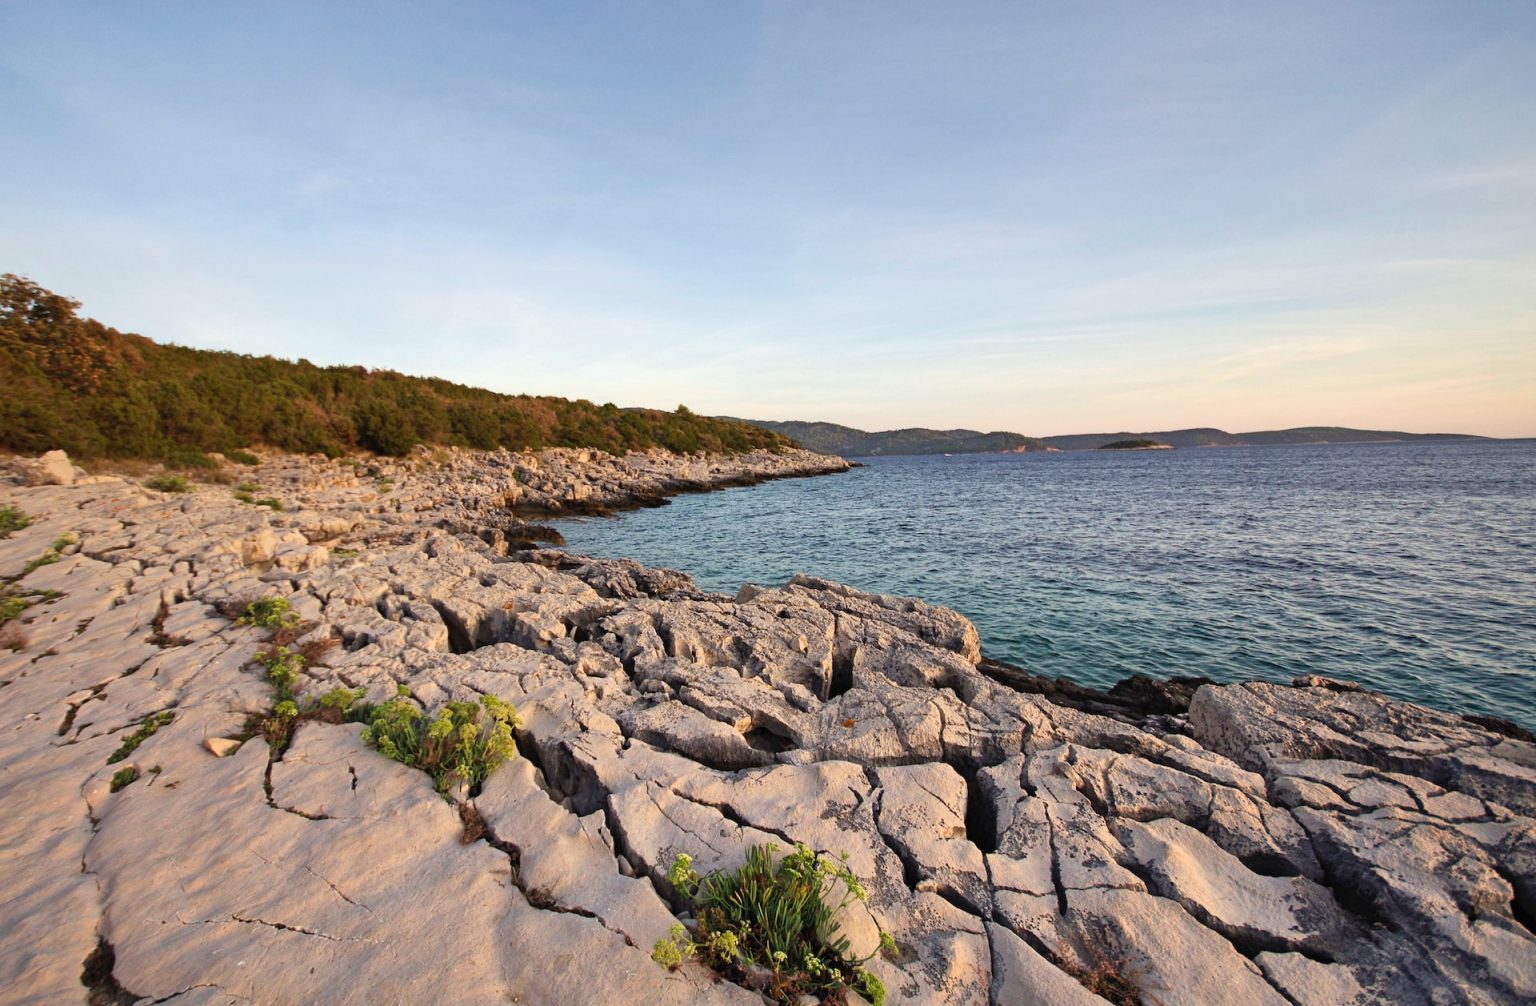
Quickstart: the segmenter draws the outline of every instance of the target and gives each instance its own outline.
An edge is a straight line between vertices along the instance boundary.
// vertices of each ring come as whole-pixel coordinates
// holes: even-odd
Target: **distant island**
[[[1051,450],[1049,446],[1038,438],[1003,431],[986,433],[967,429],[940,430],[912,428],[872,433],[841,425],[823,422],[778,422],[759,420],[734,420],[729,417],[718,417],[732,421],[744,421],[791,439],[809,450],[846,457],[991,453],[1018,453]]]
[[[1178,448],[1272,445],[1307,445],[1372,442],[1482,440],[1490,438],[1464,434],[1441,433],[1419,434],[1396,431],[1367,430],[1325,426],[1310,426],[1283,430],[1231,433],[1215,428],[1200,428],[1170,431],[1099,433],[1046,437],[1043,442],[1063,450],[1093,450],[1118,441],[1146,439]]]
[[[1166,450],[1173,449],[1171,445],[1158,442],[1154,440],[1144,438],[1116,441],[1100,446],[1097,450],[1132,451],[1157,450]]]
[[[1232,434],[1212,427],[1169,431],[1098,433],[1039,438],[1006,431],[985,433],[967,429],[937,430],[918,427],[874,433],[827,422],[741,420],[794,440],[811,451],[848,457],[951,454],[1040,452],[1094,450],[1129,441],[1147,441],[1165,448],[1224,447],[1264,445],[1301,445],[1412,441],[1472,441],[1489,439],[1472,435],[1444,433],[1426,434],[1320,426]]]

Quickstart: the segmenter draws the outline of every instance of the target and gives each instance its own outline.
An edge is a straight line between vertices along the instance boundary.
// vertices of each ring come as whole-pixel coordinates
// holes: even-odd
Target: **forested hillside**
[[[673,413],[550,397],[500,394],[447,382],[360,367],[320,367],[311,363],[163,345],[78,315],[79,303],[11,273],[0,277],[0,450],[33,453],[59,447],[78,457],[175,459],[258,446],[334,456],[359,449],[400,456],[418,444],[450,444],[478,448],[596,447],[614,453],[657,446],[677,451],[705,450],[731,453],[789,444],[786,438],[754,426],[698,416],[681,406]]]

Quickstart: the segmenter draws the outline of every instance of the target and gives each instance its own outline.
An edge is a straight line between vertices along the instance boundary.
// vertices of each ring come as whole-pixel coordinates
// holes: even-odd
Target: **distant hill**
[[[878,432],[869,432],[831,423],[815,422],[743,420],[754,425],[794,440],[809,450],[846,457],[1015,452],[1046,450],[1045,444],[1037,438],[1004,431],[986,433],[968,429],[940,430],[915,428]]]
[[[448,382],[353,366],[320,367],[312,363],[164,345],[78,315],[79,302],[46,290],[21,277],[6,273],[0,279],[0,451],[31,453],[60,447],[75,456],[155,459],[193,465],[208,463],[202,452],[231,452],[258,445],[294,452],[336,455],[358,450],[401,456],[418,444],[449,444],[480,448],[594,447],[615,453],[658,446],[681,452],[700,450],[733,453],[788,445],[784,438],[759,427],[698,416],[680,405],[675,411],[629,409],[545,396],[507,395]]]
[[[1044,443],[1062,450],[1092,450],[1117,441],[1143,439],[1152,440],[1179,448],[1289,444],[1294,445],[1344,443],[1443,440],[1481,440],[1486,438],[1462,434],[1419,434],[1391,431],[1364,430],[1336,427],[1303,427],[1286,430],[1249,432],[1234,434],[1212,428],[1201,428],[1171,431],[1082,434],[1044,438]]]
[[[1014,452],[1057,450],[1094,450],[1116,442],[1146,440],[1178,448],[1285,444],[1311,444],[1439,440],[1481,440],[1486,438],[1462,434],[1416,434],[1403,432],[1362,430],[1338,427],[1306,427],[1277,431],[1262,431],[1234,434],[1210,427],[1172,431],[1100,433],[1039,438],[1003,431],[987,433],[967,429],[943,430],[912,428],[874,433],[826,422],[739,420],[720,417],[732,422],[746,422],[789,438],[812,451],[849,457]]]

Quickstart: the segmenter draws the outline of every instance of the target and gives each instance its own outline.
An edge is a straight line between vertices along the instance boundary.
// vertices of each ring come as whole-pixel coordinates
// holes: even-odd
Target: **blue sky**
[[[1536,436],[1536,3],[991,4],[817,3],[300,4],[0,2],[0,267],[81,299],[92,317],[166,342],[427,373],[496,389],[766,418],[827,419],[873,429],[913,425],[1009,429],[1035,435],[1209,425],[1238,430],[1317,424]]]

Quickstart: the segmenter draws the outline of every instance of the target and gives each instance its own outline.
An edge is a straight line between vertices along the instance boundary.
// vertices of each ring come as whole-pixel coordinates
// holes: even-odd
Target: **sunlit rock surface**
[[[1102,1003],[1078,978],[1110,970],[1149,1003],[1511,1004],[1536,998],[1536,747],[1463,719],[1324,682],[1199,687],[1186,710],[1103,714],[1014,690],[981,673],[977,632],[961,615],[911,599],[882,597],[806,576],[728,597],[701,593],[684,574],[519,545],[518,514],[625,505],[665,493],[809,472],[826,458],[712,459],[565,451],[539,455],[451,453],[377,466],[277,457],[249,474],[284,510],[241,504],[227,486],[164,495],[118,479],[26,487],[18,474],[0,494],[35,520],[0,543],[0,573],[36,602],[9,626],[0,661],[0,998],[6,1002],[337,1003],[754,1003],[762,998],[693,966],[667,973],[648,954],[674,918],[665,876],[675,854],[688,852],[701,870],[738,865],[751,844],[800,842],[847,859],[870,893],[843,912],[842,929],[899,1003]],[[215,607],[271,594],[288,598],[325,655],[304,674],[303,693],[358,687],[379,702],[403,687],[426,708],[491,693],[518,706],[520,757],[498,769],[475,799],[481,835],[421,775],[366,748],[355,725],[303,724],[280,761],[261,739],[234,741],[272,699],[255,655],[269,633],[235,624]],[[120,762],[107,760],[148,715],[175,716]],[[56,561],[19,574],[61,537],[74,536]],[[113,792],[112,776],[131,767],[139,778]]]

